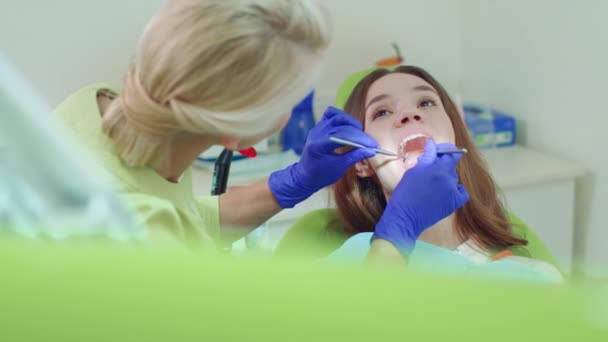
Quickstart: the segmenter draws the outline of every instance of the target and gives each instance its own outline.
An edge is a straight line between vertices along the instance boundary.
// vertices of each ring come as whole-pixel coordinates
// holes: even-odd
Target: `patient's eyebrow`
[[[418,85],[411,89],[414,91],[430,91],[436,94],[438,94],[436,90],[432,87],[427,85]]]
[[[366,106],[366,110],[374,103],[382,100],[389,97],[387,94],[383,94],[376,96],[370,100],[370,101]]]

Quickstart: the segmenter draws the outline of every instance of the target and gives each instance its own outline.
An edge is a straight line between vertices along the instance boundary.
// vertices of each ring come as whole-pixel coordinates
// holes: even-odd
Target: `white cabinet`
[[[576,178],[584,173],[577,165],[519,146],[483,151],[493,176],[504,195],[507,207],[526,222],[546,244],[566,272],[570,272],[572,265],[574,236],[576,232],[574,225],[574,202]],[[259,243],[271,249],[295,219],[313,210],[332,206],[329,191],[323,190],[292,209],[284,210],[268,221]],[[232,163],[229,181],[229,186],[248,184],[297,160],[297,156],[289,153],[261,156],[254,159],[236,161]],[[209,195],[212,173],[212,165],[199,165],[193,171],[194,190],[197,195]]]
[[[507,208],[520,217],[532,228],[545,243],[566,273],[572,270],[574,237],[577,231],[574,225],[575,195],[576,178],[583,175],[584,170],[576,164],[550,156],[519,146],[483,151],[495,181],[503,191]]]

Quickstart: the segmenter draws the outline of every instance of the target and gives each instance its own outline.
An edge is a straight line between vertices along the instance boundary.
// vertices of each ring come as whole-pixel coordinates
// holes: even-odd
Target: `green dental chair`
[[[314,210],[296,220],[276,246],[274,254],[277,256],[294,257],[313,260],[327,256],[340,247],[348,238],[343,232],[343,228],[337,210],[332,208]],[[528,245],[524,247],[515,247],[511,248],[513,255],[527,257],[547,262],[560,269],[554,257],[535,232],[513,213],[507,212],[508,216],[513,226],[513,231],[516,236],[528,239]],[[343,109],[348,98],[358,82],[375,68],[371,68],[354,73],[344,80],[337,93],[336,100],[336,107]]]
[[[332,208],[326,208],[313,211],[299,218],[288,230],[278,244],[274,252],[275,256],[295,257],[313,260],[327,256],[340,247],[348,238],[344,233],[337,210]],[[528,239],[528,245],[524,247],[515,247],[511,249],[513,255],[527,257],[547,262],[560,269],[555,259],[546,246],[533,230],[526,225],[523,221],[508,211],[508,216],[513,226],[513,231],[516,236]]]

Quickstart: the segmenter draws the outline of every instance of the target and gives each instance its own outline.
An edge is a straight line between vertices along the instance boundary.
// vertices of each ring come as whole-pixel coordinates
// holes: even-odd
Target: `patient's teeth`
[[[413,134],[411,135],[406,137],[400,142],[399,147],[399,154],[403,155],[405,147],[408,141],[418,138],[423,137],[427,137],[426,135],[422,134]]]

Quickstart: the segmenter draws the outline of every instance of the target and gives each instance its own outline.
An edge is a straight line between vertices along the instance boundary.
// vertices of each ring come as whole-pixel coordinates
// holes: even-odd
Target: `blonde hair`
[[[134,62],[130,66],[124,80],[122,93],[110,105],[103,118],[103,130],[114,142],[123,161],[130,166],[144,166],[150,163],[177,133],[184,132],[217,136],[251,137],[268,132],[275,122],[310,92],[319,77],[323,54],[329,43],[329,26],[327,14],[316,0],[170,0],[148,24],[139,42]]]

